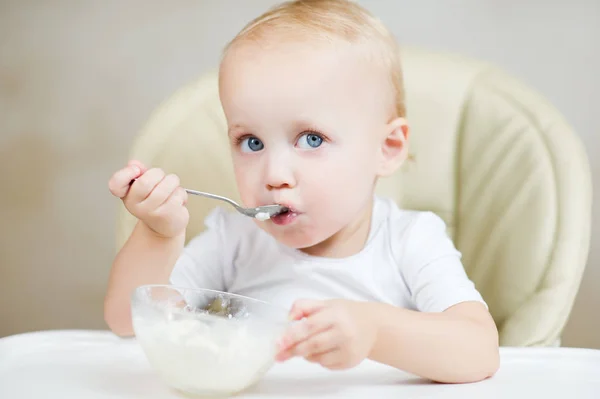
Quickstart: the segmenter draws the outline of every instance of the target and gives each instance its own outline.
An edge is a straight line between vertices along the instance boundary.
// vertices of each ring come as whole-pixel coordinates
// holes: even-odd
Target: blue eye
[[[298,145],[300,148],[311,149],[317,148],[322,144],[323,140],[323,139],[320,135],[313,133],[309,133],[302,135],[298,141]]]
[[[242,152],[256,152],[261,150],[265,147],[261,140],[255,137],[247,137],[242,140],[240,144]]]

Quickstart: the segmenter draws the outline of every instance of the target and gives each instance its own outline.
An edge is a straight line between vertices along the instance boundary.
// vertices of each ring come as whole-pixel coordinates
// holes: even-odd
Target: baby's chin
[[[268,233],[277,240],[277,241],[286,246],[298,250],[302,250],[316,246],[327,238],[327,236],[315,231],[316,232],[311,231],[291,229],[285,229],[281,230],[276,228],[264,228],[267,226],[260,226]]]

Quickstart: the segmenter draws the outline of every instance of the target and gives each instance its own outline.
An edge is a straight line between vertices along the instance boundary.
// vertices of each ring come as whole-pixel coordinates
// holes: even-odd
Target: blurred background
[[[126,162],[131,142],[154,108],[175,90],[217,66],[221,48],[248,21],[278,2],[274,0],[185,0],[173,2],[153,0],[69,1],[0,0],[0,337],[21,332],[53,328],[105,328],[102,316],[104,289],[114,252],[116,200],[109,195],[106,182],[112,173]],[[600,167],[600,133],[597,116],[600,105],[600,1],[434,0],[365,0],[358,1],[384,21],[403,44],[466,55],[494,63],[539,91],[564,114],[587,148],[595,185],[594,224],[590,257],[582,285],[563,338],[563,345],[600,348]]]

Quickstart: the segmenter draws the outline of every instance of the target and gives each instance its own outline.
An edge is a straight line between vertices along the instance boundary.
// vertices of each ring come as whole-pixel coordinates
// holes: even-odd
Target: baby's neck
[[[371,218],[373,210],[373,200],[371,200],[359,214],[357,218],[351,223],[324,241],[312,247],[302,249],[301,251],[309,255],[314,256],[333,258],[342,258],[354,255],[361,251],[364,247],[369,236],[371,225]]]

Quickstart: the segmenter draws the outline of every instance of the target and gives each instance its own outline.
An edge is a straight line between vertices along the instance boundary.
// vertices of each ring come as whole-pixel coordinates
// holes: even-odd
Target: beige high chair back
[[[571,309],[587,259],[591,219],[591,180],[585,152],[577,137],[558,112],[536,93],[490,65],[458,57],[430,53],[414,49],[405,49],[403,58],[413,159],[392,177],[379,182],[378,193],[393,197],[402,207],[433,211],[445,220],[456,245],[462,253],[466,271],[486,300],[499,329],[502,346],[556,345]],[[135,141],[131,157],[179,175],[184,186],[220,194],[238,199],[230,158],[225,119],[219,102],[216,75],[210,74],[181,89],[159,107]],[[191,217],[188,239],[202,231],[204,216],[219,202],[195,197],[188,200]],[[120,247],[131,232],[135,220],[121,208],[118,223],[117,243]]]

